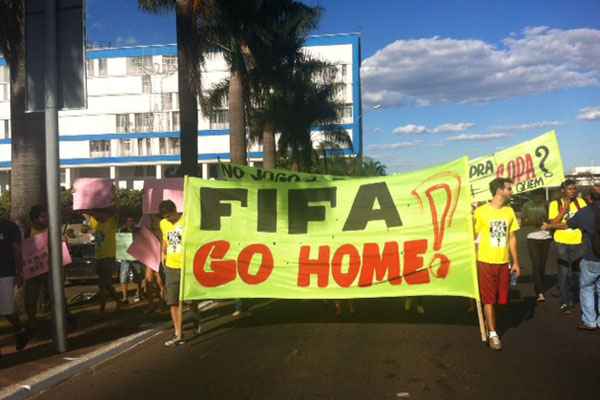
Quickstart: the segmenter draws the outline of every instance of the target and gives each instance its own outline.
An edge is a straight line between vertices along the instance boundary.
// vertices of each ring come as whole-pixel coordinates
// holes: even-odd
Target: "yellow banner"
[[[185,229],[183,237],[185,257],[182,279],[182,299],[261,298],[342,298],[443,295],[477,298],[478,292],[471,210],[471,198],[468,182],[468,161],[465,157],[454,162],[411,173],[350,180],[306,182],[275,182],[268,180],[211,181],[187,177],[185,183]]]
[[[545,187],[559,186],[565,178],[563,164],[555,131],[551,131],[533,139],[508,148],[489,156],[480,157],[469,161],[469,176],[473,201],[479,202],[488,200],[492,197],[489,187],[490,181],[497,177],[507,177],[513,179],[513,193],[517,194]]]

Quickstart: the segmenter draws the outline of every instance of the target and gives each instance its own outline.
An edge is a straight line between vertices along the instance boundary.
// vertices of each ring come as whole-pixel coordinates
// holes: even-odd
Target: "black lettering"
[[[290,234],[298,234],[307,233],[309,221],[323,221],[325,218],[325,206],[309,206],[309,202],[322,202],[326,201],[330,202],[332,208],[336,207],[336,187],[330,188],[304,189],[291,189],[288,193],[288,212],[289,226],[288,230]]]
[[[349,231],[364,230],[369,222],[375,220],[384,220],[388,228],[398,226],[402,226],[402,221],[385,182],[361,185],[355,198],[350,212],[343,228],[343,231]],[[379,201],[380,209],[373,209],[375,199]]]
[[[221,217],[226,216],[231,216],[231,205],[226,203],[222,203],[222,201],[237,201],[241,202],[242,207],[247,207],[247,189],[241,189],[211,188],[203,187],[200,189],[201,203],[201,229],[209,231],[217,231],[221,229]]]
[[[257,230],[260,232],[276,232],[277,228],[277,189],[260,189],[258,192],[258,213]]]

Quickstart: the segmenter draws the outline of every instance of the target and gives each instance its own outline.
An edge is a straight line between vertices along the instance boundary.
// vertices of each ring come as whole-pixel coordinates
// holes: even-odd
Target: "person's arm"
[[[166,264],[167,248],[168,244],[166,240],[162,240],[161,251],[161,264],[162,262],[163,266],[166,266]]]
[[[511,273],[515,274],[517,277],[521,275],[520,264],[518,255],[517,238],[516,233],[520,228],[516,216],[512,210],[512,220],[509,226],[509,248],[512,259]]]
[[[571,200],[569,199],[561,199],[551,203],[549,219],[550,219],[550,225],[552,225],[551,229],[566,229],[564,228],[558,228],[554,227],[561,223],[567,213],[569,212]],[[555,203],[557,207],[553,207]],[[556,210],[552,209],[556,208]],[[563,204],[566,203],[566,205]]]
[[[520,276],[521,271],[520,270],[520,266],[517,249],[517,240],[516,236],[513,231],[512,233],[511,231],[509,238],[509,243],[510,251],[512,258],[512,262],[511,273],[516,274],[517,277]]]

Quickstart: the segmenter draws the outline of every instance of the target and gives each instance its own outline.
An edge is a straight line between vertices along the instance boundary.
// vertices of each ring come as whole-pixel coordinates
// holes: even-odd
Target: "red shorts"
[[[510,272],[508,264],[491,264],[479,261],[477,261],[479,286],[482,304],[507,304],[508,302],[510,281]]]

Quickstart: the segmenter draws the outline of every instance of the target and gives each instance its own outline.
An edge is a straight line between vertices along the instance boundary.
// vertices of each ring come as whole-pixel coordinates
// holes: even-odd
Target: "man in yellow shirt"
[[[495,350],[502,350],[501,342],[496,330],[495,304],[508,304],[510,274],[520,276],[520,267],[517,252],[517,243],[515,233],[519,228],[518,220],[512,208],[506,205],[512,194],[512,180],[505,178],[495,178],[489,185],[493,198],[490,202],[479,207],[475,211],[475,237],[480,238],[477,250],[477,263],[480,293],[481,299],[483,304],[486,323],[488,330],[488,342],[490,347]],[[509,256],[512,256],[512,266],[509,273]]]
[[[115,302],[118,309],[121,304],[119,296],[113,286],[113,272],[116,268],[116,234],[118,227],[118,219],[113,209],[98,209],[96,210],[91,210],[87,212],[90,217],[88,223],[94,233],[95,249],[96,266],[98,277],[100,312],[104,313],[108,294]]]
[[[573,217],[578,211],[587,205],[584,199],[578,197],[578,191],[575,180],[567,179],[561,185],[561,198],[557,200],[552,201],[549,206],[549,217],[550,223],[543,226],[547,229],[556,229],[553,237],[557,247],[559,271],[558,276],[561,303],[560,311],[566,314],[571,314],[573,307],[578,296],[578,290],[577,286],[578,278],[577,274],[574,270],[583,256],[584,250],[582,242],[582,232],[578,229],[571,229],[566,225],[569,219]]]
[[[170,200],[164,200],[159,205],[159,215],[163,218],[160,222],[160,228],[162,235],[162,259],[165,272],[166,302],[169,307],[174,328],[174,337],[164,343],[167,346],[175,346],[183,343],[182,326],[179,297],[180,291],[181,268],[183,261],[183,247],[182,238],[184,223],[181,213],[177,212],[175,204]]]

